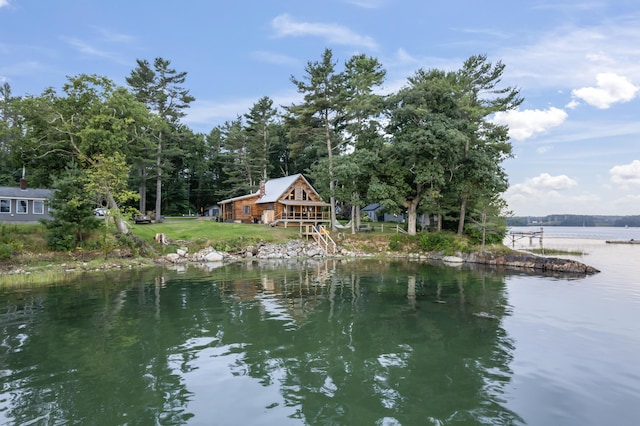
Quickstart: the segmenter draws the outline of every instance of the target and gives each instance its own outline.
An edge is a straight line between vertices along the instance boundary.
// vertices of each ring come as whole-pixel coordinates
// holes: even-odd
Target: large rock
[[[220,253],[216,251],[212,251],[203,256],[205,257],[202,259],[207,262],[215,262],[222,261],[225,257]]]
[[[600,272],[599,270],[583,263],[577,261],[552,257],[544,257],[521,253],[512,253],[504,255],[487,252],[479,252],[466,255],[465,262],[490,265],[502,267],[531,269],[545,271],[584,274],[594,274]]]

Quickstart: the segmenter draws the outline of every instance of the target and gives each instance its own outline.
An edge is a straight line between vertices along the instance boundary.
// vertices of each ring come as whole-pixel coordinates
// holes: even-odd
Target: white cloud
[[[585,201],[592,201],[599,198],[595,194],[571,195],[569,191],[574,187],[578,185],[577,181],[565,175],[553,176],[547,173],[542,173],[535,177],[526,179],[523,183],[512,185],[504,194],[504,198],[512,209],[517,212],[517,215],[538,215],[565,212],[571,212],[575,211],[576,207],[584,205]]]
[[[552,176],[547,173],[543,173],[538,176],[526,180],[524,185],[536,190],[543,191],[554,190],[558,191],[565,190],[577,185],[576,181],[565,175]]]
[[[496,113],[492,121],[497,124],[502,125],[507,125],[509,128],[509,136],[514,139],[520,141],[525,140],[539,133],[545,132],[549,129],[560,125],[566,120],[567,114],[564,110],[553,107],[546,110],[514,110]]]
[[[84,41],[75,38],[71,38],[63,37],[63,40],[80,52],[86,55],[98,57],[122,64],[130,64],[130,61],[127,61],[118,54],[116,53],[100,49]]]
[[[507,192],[512,196],[520,195],[537,196],[548,196],[549,194],[556,195],[558,191],[563,191],[571,188],[577,185],[576,181],[565,175],[552,176],[547,173],[542,173],[535,177],[526,179],[524,183],[512,185]]]
[[[383,0],[346,0],[346,3],[351,4],[355,6],[367,9],[376,9],[382,6],[384,2]]]
[[[601,109],[608,109],[612,104],[620,102],[627,102],[633,99],[640,89],[629,81],[626,77],[618,75],[614,73],[601,73],[596,76],[597,83],[597,87],[585,87],[572,90],[572,96],[582,100],[588,104]]]
[[[254,58],[260,61],[273,64],[282,65],[294,65],[299,63],[298,59],[289,56],[266,51],[255,51],[250,55]]]
[[[226,121],[232,120],[244,112],[248,112],[251,108],[258,100],[258,98],[240,98],[226,101],[210,100],[197,100],[191,104],[186,116],[183,118],[183,122],[189,125],[197,131],[202,132],[208,132],[215,127],[222,124]],[[281,106],[287,106],[301,101],[301,95],[296,91],[288,91],[282,93],[270,96],[273,101],[275,109]]]
[[[539,37],[534,34],[523,34],[520,38],[531,42],[518,45],[507,46],[496,54],[508,65],[505,78],[521,87],[534,88],[547,88],[580,87],[592,84],[594,75],[605,72],[626,76],[633,81],[640,81],[640,69],[637,65],[640,61],[640,14],[635,16],[624,16],[618,19],[602,20],[600,25],[579,27],[570,25],[565,25],[543,34]]]
[[[543,146],[541,146],[536,149],[536,152],[539,154],[544,154],[548,152],[553,150],[553,146],[547,145]]]
[[[272,20],[272,25],[278,37],[297,36],[315,36],[324,38],[330,43],[335,44],[360,46],[372,49],[376,49],[377,45],[373,38],[356,34],[348,28],[340,25],[334,24],[303,22],[296,21],[286,14],[278,16]]]
[[[4,7],[9,6],[9,1],[7,0],[0,0],[0,8]]]
[[[624,184],[622,185],[631,184],[640,185],[640,160],[635,160],[630,163],[625,165],[621,165],[615,166],[610,169],[611,181],[617,184]]]
[[[127,34],[121,33],[116,32],[106,28],[96,27],[96,29],[102,36],[105,41],[117,43],[130,43],[134,41],[135,37]]]

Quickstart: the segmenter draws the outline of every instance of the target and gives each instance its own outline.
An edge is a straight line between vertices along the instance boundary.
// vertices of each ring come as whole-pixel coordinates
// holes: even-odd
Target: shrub
[[[0,260],[10,259],[13,255],[14,253],[14,249],[12,245],[10,244],[4,243],[0,243]]]
[[[440,231],[441,232],[427,232],[420,234],[419,246],[421,250],[433,252],[440,252],[446,255],[452,255],[458,252],[470,251],[470,246],[466,239],[460,237],[453,233]]]

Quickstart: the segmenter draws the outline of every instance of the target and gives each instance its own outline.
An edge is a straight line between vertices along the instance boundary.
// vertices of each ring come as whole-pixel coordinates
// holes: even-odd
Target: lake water
[[[230,265],[210,270],[175,271],[163,269],[89,275],[72,285],[0,290],[0,424],[188,425],[442,425],[447,424],[640,425],[640,245],[605,244],[605,240],[640,239],[640,228],[544,228],[542,247],[578,250],[585,254],[569,256],[602,270],[589,277],[554,277],[473,267],[390,260],[268,262]],[[538,248],[540,240],[524,238],[514,243],[519,248]]]

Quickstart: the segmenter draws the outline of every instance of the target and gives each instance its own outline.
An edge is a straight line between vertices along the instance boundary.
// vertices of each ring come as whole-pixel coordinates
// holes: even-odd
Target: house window
[[[304,190],[302,190],[302,200],[307,200],[309,199],[306,191]]]
[[[33,204],[33,213],[36,214],[43,214],[44,212],[44,202],[42,201],[34,201]]]
[[[250,214],[250,206],[246,205],[244,206],[243,207],[243,213],[246,215]]]
[[[17,208],[17,213],[21,214],[25,214],[27,213],[28,203],[26,200],[18,200],[16,210]]]
[[[11,213],[11,207],[10,200],[8,199],[0,199],[0,213]]]

